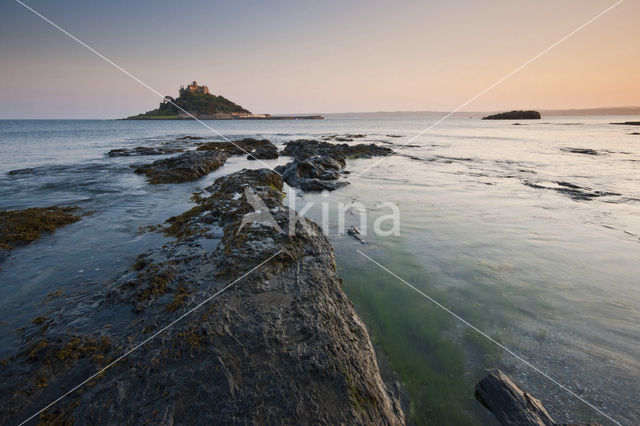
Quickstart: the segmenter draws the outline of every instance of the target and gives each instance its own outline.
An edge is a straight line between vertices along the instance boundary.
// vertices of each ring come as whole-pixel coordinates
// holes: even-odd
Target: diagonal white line
[[[625,0],[618,0],[616,3],[610,6],[592,18],[569,33],[530,59],[477,94],[452,111],[448,113],[437,121],[420,132],[403,144],[397,150],[399,151],[419,137],[438,125],[491,90],[496,87],[515,74],[560,44],[616,7]],[[371,165],[358,173],[358,177],[395,153],[394,152],[379,159]]]
[[[281,253],[282,250],[279,251],[250,270],[238,278],[215,293],[211,296],[188,311],[149,337],[129,350],[112,362],[71,389],[49,404],[20,423],[21,426],[28,422],[41,413],[57,403],[65,397],[110,368],[147,343],[201,307],[247,276],[254,271],[262,266]]]
[[[522,357],[491,337],[487,334],[452,311],[434,299],[411,284],[370,257],[361,251],[355,250],[360,254],[403,283],[433,303],[440,308],[460,321],[464,324],[492,342],[508,353],[528,366],[549,380],[563,390],[567,392],[603,416],[617,425],[622,426],[620,423],[586,400],[538,368]]]
[[[18,3],[75,41],[86,48],[99,57],[143,86],[163,99],[166,98],[161,93],[137,77],[96,50],[44,16],[20,0],[14,0]],[[219,132],[178,105],[171,101],[167,101],[171,104],[187,115],[218,135],[238,148],[246,154],[250,153],[234,142],[223,135]],[[277,171],[260,159],[256,158],[258,161],[268,168],[280,175]]]

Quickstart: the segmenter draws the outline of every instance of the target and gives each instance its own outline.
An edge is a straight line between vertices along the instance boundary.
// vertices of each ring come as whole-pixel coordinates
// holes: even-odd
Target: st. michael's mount
[[[187,119],[214,120],[225,120],[238,119],[251,120],[255,119],[264,120],[303,119],[324,119],[319,115],[285,116],[281,115],[273,116],[269,114],[255,114],[220,95],[213,95],[206,85],[199,85],[194,81],[185,87],[181,85],[178,97],[165,96],[158,108],[147,112],[125,118],[129,120],[172,120]]]

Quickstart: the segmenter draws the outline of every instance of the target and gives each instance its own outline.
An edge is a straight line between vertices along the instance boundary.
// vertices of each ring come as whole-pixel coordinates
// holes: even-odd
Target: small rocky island
[[[206,85],[200,85],[195,81],[185,87],[181,85],[178,97],[165,96],[158,108],[139,115],[127,117],[126,120],[172,120],[187,119],[214,120],[247,119],[267,119],[271,120],[294,119],[320,119],[324,117],[317,115],[285,116],[273,116],[269,114],[255,114],[221,95],[215,95],[211,93]]]
[[[538,111],[530,110],[512,110],[514,111],[505,112],[491,115],[483,117],[483,120],[514,120],[537,119],[541,119],[541,115]]]

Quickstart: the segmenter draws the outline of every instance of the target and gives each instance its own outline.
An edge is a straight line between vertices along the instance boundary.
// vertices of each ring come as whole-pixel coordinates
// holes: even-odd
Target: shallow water
[[[492,420],[473,398],[473,384],[490,368],[501,367],[544,403],[557,421],[609,421],[591,408],[434,305],[357,252],[362,251],[623,424],[638,424],[640,413],[634,396],[640,394],[640,290],[638,276],[640,267],[640,138],[630,126],[611,126],[608,122],[629,121],[630,117],[556,117],[515,126],[508,122],[451,118],[398,152],[358,176],[378,159],[348,161],[350,185],[329,195],[307,194],[295,199],[298,207],[315,202],[307,215],[321,222],[322,202],[329,206],[329,234],[336,250],[337,263],[346,291],[371,330],[373,339],[412,395],[412,413],[419,423],[458,424],[485,424]],[[0,265],[0,358],[15,352],[22,340],[15,330],[79,294],[89,293],[122,274],[144,250],[164,244],[164,236],[139,230],[190,208],[189,196],[224,173],[264,165],[235,156],[222,168],[197,182],[175,185],[148,185],[129,165],[152,161],[160,157],[107,158],[109,149],[165,143],[188,134],[220,139],[199,123],[188,121],[139,122],[119,121],[42,121],[0,121],[0,210],[72,203],[93,214],[28,246],[14,250],[11,258]],[[320,121],[216,121],[207,123],[228,137],[266,137],[275,142],[334,134],[367,134],[356,142],[375,142],[397,148],[439,117],[418,118],[330,118]],[[337,203],[357,201],[367,207],[369,231],[375,218],[390,213],[381,203],[394,202],[400,209],[400,235],[383,237],[368,233],[366,246],[338,233]],[[357,213],[346,216],[347,225],[359,224]],[[596,150],[598,155],[570,152],[575,148]],[[7,171],[25,168],[35,170],[9,176]],[[272,166],[286,162],[287,158],[267,161]]]

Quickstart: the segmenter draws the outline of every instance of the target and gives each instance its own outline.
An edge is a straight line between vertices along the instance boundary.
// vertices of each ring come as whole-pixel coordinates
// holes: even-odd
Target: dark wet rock
[[[322,141],[308,140],[297,140],[286,143],[282,154],[293,157],[294,161],[283,166],[278,166],[275,170],[282,175],[285,182],[292,187],[299,188],[305,191],[321,191],[326,190],[331,191],[349,184],[338,180],[342,170],[346,165],[346,158],[368,158],[379,155],[389,155],[393,153],[392,149],[372,144],[360,144],[356,145],[340,144],[334,144]]]
[[[186,149],[178,148],[156,147],[149,147],[139,146],[132,149],[127,148],[115,149],[111,150],[106,154],[110,157],[135,156],[145,156],[162,155],[180,152],[184,152]]]
[[[329,156],[335,159],[358,158],[370,158],[376,156],[383,156],[392,154],[393,150],[387,147],[384,147],[373,144],[359,144],[355,145],[343,144],[336,144],[320,141],[300,139],[286,143],[282,154],[301,160],[316,155],[322,155]]]
[[[556,425],[554,421],[538,399],[523,391],[507,376],[499,370],[495,370],[476,384],[475,393],[477,399],[496,416],[499,422],[503,425],[540,426],[544,425],[551,426]]]
[[[348,184],[347,182],[337,182],[340,176],[340,171],[347,164],[340,156],[338,160],[325,155],[315,155],[302,160],[295,159],[294,161],[283,166],[278,166],[275,170],[282,175],[283,180],[289,185],[307,191],[318,191],[327,190],[331,191]]]
[[[59,424],[70,421],[79,424],[140,424],[146,422],[161,424],[404,424],[404,416],[399,402],[382,380],[367,330],[344,293],[336,271],[332,247],[318,225],[294,213],[282,204],[282,180],[275,172],[265,169],[241,171],[218,179],[196,199],[199,205],[170,221],[167,232],[177,240],[142,254],[131,270],[99,292],[61,306],[60,311],[24,330],[24,350],[3,361],[0,373],[0,416],[11,425],[22,421],[129,350],[139,348],[41,414],[37,420]],[[245,222],[254,213],[258,197],[274,222]],[[111,327],[103,327],[105,319],[113,323]],[[182,320],[162,329],[184,315]]]
[[[334,140],[340,142],[350,142],[354,140],[355,139],[364,138],[368,135],[364,134],[348,134],[344,135],[329,135],[322,138],[325,140]]]
[[[630,135],[640,135],[640,132],[632,132],[634,133],[630,133]]]
[[[200,140],[205,139],[205,137],[197,136],[192,136],[188,135],[186,136],[180,137],[175,140]]]
[[[278,151],[276,145],[267,145],[257,149],[246,157],[250,160],[265,159],[278,159]]]
[[[564,423],[558,423],[551,417],[542,404],[540,400],[527,392],[522,390],[505,374],[499,370],[495,370],[478,382],[475,388],[475,395],[479,402],[493,413],[501,425],[508,426],[516,425],[521,426],[557,426],[568,425]],[[589,423],[588,426],[598,426],[598,423]],[[575,423],[570,424],[574,426],[580,426]]]
[[[485,120],[510,120],[519,119],[517,120],[526,119],[541,119],[541,114],[537,111],[529,110],[525,111],[521,110],[514,110],[512,111],[506,112],[490,115],[482,118]]]
[[[615,122],[610,124],[619,125],[636,125],[636,126],[640,125],[640,121],[628,121],[624,122]]]
[[[393,138],[398,138],[402,137],[402,135],[388,134],[385,136]]]
[[[557,186],[548,186],[528,181],[523,181],[523,184],[530,187],[538,189],[547,189],[562,193],[570,197],[575,200],[588,201],[598,197],[619,196],[622,194],[612,192],[598,191],[587,187],[583,187],[572,183],[559,181],[553,183]]]
[[[208,142],[201,145],[196,149],[199,151],[221,151],[231,156],[249,154],[260,149],[266,149],[268,150],[277,149],[275,145],[270,141],[266,139],[259,140],[252,138],[245,138],[240,140],[230,141]]]
[[[189,151],[175,157],[154,161],[153,163],[136,167],[135,172],[141,174],[145,174],[151,184],[178,183],[190,181],[200,178],[222,166],[227,159],[227,154],[221,151],[201,152]]]
[[[560,149],[566,152],[582,154],[589,155],[595,155],[593,156],[602,155],[597,150],[586,148],[574,148],[569,147],[565,148]]]
[[[360,229],[356,226],[350,226],[347,230],[347,234],[359,242],[363,244],[366,244],[366,240],[365,236],[361,233]]]
[[[12,170],[8,172],[8,175],[14,176],[17,175],[26,175],[31,174],[36,170],[33,168],[24,168],[22,169]]]
[[[38,208],[30,208],[22,210],[14,210],[0,211],[0,261],[4,260],[12,249],[19,246],[28,244],[40,238],[43,234],[52,233],[57,229],[80,220],[81,216],[77,214],[78,207],[72,206],[62,207],[58,206]]]

